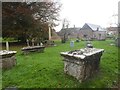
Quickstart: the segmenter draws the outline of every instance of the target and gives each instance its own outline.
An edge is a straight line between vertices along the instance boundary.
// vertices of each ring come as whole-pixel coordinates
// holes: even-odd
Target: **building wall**
[[[62,30],[58,32],[58,35],[62,38],[64,38],[64,33],[66,38],[66,39],[70,39],[77,38],[79,33],[79,29],[81,28],[66,28],[64,29],[60,29]]]
[[[88,39],[92,39],[93,37],[93,31],[90,29],[86,29],[82,30],[82,28],[79,33],[79,37],[81,38],[85,38],[85,35]]]
[[[80,30],[79,35],[79,36],[81,39],[85,39],[85,35],[87,35],[87,37],[90,41],[92,39],[101,40],[105,40],[106,38],[106,32],[104,31],[93,31],[90,29],[85,29],[87,30],[83,29],[85,30]]]
[[[52,33],[51,40],[61,40],[61,37],[54,31],[56,30],[52,30],[52,31],[51,35]]]
[[[68,39],[72,39],[77,38],[77,34],[73,35],[68,35]]]
[[[99,40],[105,40],[106,38],[106,32],[104,31],[94,31],[96,32],[92,32],[94,33],[93,38]]]

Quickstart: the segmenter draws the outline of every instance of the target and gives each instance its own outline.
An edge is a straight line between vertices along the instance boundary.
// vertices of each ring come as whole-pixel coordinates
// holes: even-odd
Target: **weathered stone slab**
[[[79,82],[85,81],[86,79],[90,77],[96,72],[100,69],[99,68],[100,59],[104,50],[104,49],[88,48],[83,48],[85,49],[76,50],[67,52],[63,52],[59,53],[62,54],[60,55],[64,57],[64,71],[65,73],[74,77],[78,80],[79,80]]]
[[[25,54],[28,54],[30,52],[44,52],[44,48],[46,47],[43,46],[32,46],[28,47],[24,47],[20,50]]]
[[[0,58],[1,56],[0,61],[0,68],[3,69],[9,69],[16,65],[16,60],[15,53],[16,55],[17,51],[11,51],[4,50],[0,51]]]

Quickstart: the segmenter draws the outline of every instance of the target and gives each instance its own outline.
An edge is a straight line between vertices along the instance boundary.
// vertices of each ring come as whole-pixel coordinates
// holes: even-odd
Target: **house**
[[[101,26],[93,24],[87,23],[85,23],[81,29],[79,31],[79,37],[83,39],[87,39],[92,40],[92,39],[101,40],[105,40],[106,38],[106,32]]]
[[[78,38],[80,28],[76,27],[72,27],[70,28],[62,28],[58,33],[58,35],[62,38],[69,39]]]
[[[117,36],[118,34],[118,27],[108,27],[107,30],[107,34],[110,35]]]

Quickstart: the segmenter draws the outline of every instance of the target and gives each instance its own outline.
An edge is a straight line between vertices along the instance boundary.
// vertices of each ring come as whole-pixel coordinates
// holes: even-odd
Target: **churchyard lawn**
[[[93,47],[105,49],[105,50],[101,59],[100,64],[100,70],[98,74],[96,74],[90,79],[82,83],[80,83],[74,78],[70,76],[65,74],[63,69],[64,67],[64,63],[62,60],[64,59],[60,56],[60,52],[83,48],[85,47],[85,41],[75,42],[74,45],[75,43],[74,47],[70,47],[70,42],[68,41],[67,43],[63,44],[59,41],[56,41],[57,46],[53,47],[46,47],[44,53],[40,53],[34,52],[35,53],[30,53],[27,55],[22,55],[21,48],[24,46],[10,46],[10,50],[17,50],[18,53],[16,54],[17,60],[17,65],[11,69],[9,70],[2,71],[2,87],[4,88],[8,87],[23,88],[108,88],[115,87],[119,84],[117,84],[118,80],[118,47],[117,47],[113,45],[109,45],[114,41],[110,40],[105,40],[107,41],[92,41]],[[4,46],[3,49],[5,48]]]

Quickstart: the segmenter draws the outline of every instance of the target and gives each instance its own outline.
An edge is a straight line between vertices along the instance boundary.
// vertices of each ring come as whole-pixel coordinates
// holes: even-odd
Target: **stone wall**
[[[95,31],[94,33],[94,37],[92,37],[98,40],[105,40],[106,38],[106,32],[104,31]]]

